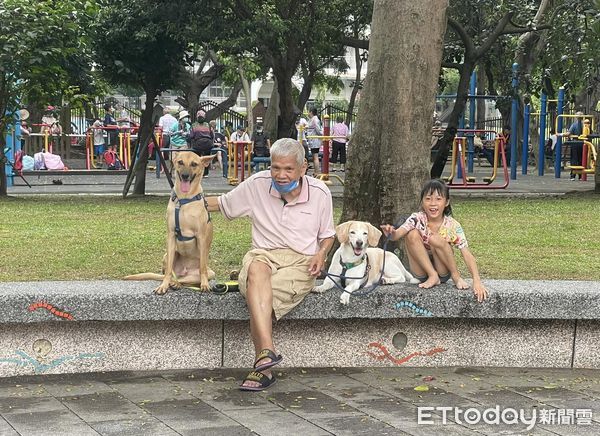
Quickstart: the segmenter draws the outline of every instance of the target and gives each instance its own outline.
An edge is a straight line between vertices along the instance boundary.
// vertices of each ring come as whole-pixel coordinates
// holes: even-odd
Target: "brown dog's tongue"
[[[189,181],[180,181],[180,191],[181,189],[182,193],[186,193],[190,191],[191,187],[191,182]]]

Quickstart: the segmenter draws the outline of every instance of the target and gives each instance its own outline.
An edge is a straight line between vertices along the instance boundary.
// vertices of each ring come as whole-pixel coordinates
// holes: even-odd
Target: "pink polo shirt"
[[[271,176],[270,171],[266,170],[253,175],[231,191],[217,198],[221,211],[227,219],[248,216],[252,219],[252,248],[266,249],[289,248],[299,253],[311,256],[317,253],[319,248],[319,241],[334,236],[332,197],[330,191],[322,181],[309,177],[303,176],[301,192],[297,199],[293,202],[285,204],[279,193],[271,185]]]

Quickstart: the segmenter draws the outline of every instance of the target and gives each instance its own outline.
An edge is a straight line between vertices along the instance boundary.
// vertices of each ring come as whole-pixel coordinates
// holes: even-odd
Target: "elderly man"
[[[272,335],[272,316],[279,319],[302,301],[314,286],[315,279],[323,267],[327,254],[332,247],[335,234],[331,194],[325,184],[320,181],[305,175],[307,166],[302,145],[296,140],[285,138],[276,141],[271,148],[271,169],[255,174],[227,194],[208,198],[208,211],[220,211],[229,219],[245,216],[252,217],[252,249],[245,255],[239,277],[240,291],[245,296],[250,314],[250,329],[256,355],[253,371],[245,379],[240,389],[254,391],[264,390],[276,381],[271,368],[281,362],[283,357],[275,352]]]

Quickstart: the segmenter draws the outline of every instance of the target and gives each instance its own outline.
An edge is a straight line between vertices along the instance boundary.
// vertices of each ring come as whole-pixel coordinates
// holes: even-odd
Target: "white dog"
[[[328,272],[334,277],[327,276],[322,285],[313,288],[313,292],[321,293],[337,285],[345,289],[340,298],[340,303],[348,305],[351,293],[365,286],[371,286],[379,280],[383,264],[384,252],[381,248],[368,248],[377,245],[382,234],[380,230],[369,223],[358,221],[349,221],[336,226],[336,235],[341,245],[337,250],[334,255]],[[382,284],[401,283],[407,281],[411,283],[419,283],[419,280],[413,277],[394,254],[386,251]],[[342,279],[335,277],[339,275],[346,277],[344,286]]]

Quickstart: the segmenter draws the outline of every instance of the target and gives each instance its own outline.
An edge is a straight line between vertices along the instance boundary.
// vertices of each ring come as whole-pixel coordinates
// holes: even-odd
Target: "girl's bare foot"
[[[424,282],[417,285],[421,288],[428,289],[440,284],[440,280],[438,275],[434,275],[436,276],[431,276]]]
[[[455,280],[453,279],[456,288],[459,289],[469,289],[470,287],[468,283],[461,277],[459,277],[459,278]]]

